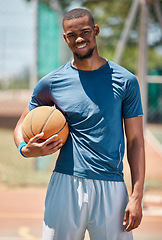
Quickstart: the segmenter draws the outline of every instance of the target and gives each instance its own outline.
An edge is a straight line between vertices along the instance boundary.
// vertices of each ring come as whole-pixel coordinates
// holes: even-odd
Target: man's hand
[[[141,199],[131,197],[129,202],[128,202],[127,206],[125,210],[124,221],[123,219],[123,224],[125,227],[128,223],[128,225],[124,231],[127,232],[128,232],[136,228],[140,225],[142,218],[142,212]]]
[[[23,155],[27,157],[36,157],[48,155],[52,154],[59,150],[62,146],[62,141],[61,139],[57,140],[54,140],[59,136],[55,135],[49,138],[43,142],[39,142],[40,139],[43,138],[44,134],[43,132],[39,134],[38,134],[34,137],[30,139],[27,145],[23,147],[21,151],[22,151]]]

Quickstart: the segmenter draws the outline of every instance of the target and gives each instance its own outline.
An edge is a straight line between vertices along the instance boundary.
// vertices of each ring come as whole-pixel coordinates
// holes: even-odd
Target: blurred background
[[[97,38],[100,56],[113,61],[126,68],[137,76],[140,85],[144,112],[144,126],[146,157],[146,175],[145,192],[150,196],[158,196],[159,201],[152,200],[155,206],[158,201],[157,211],[160,212],[160,207],[162,195],[162,0],[80,0],[76,1],[66,0],[0,0],[0,193],[5,195],[4,188],[7,192],[22,188],[27,190],[33,188],[43,189],[43,196],[52,172],[58,153],[49,157],[25,159],[18,152],[13,140],[13,130],[19,117],[30,99],[33,89],[37,82],[45,75],[71,59],[72,56],[62,37],[62,16],[69,10],[75,7],[83,7],[87,8],[92,12],[95,19],[95,23],[99,25],[101,33]],[[124,170],[125,178],[128,188],[130,188],[130,177],[129,170],[125,156],[124,161]],[[0,229],[0,239],[6,239]],[[24,239],[37,239],[28,236]],[[145,201],[144,207],[147,208],[147,201]],[[162,238],[152,238],[146,237],[153,240]],[[5,198],[1,198],[5,203]],[[158,220],[159,224],[162,220]]]

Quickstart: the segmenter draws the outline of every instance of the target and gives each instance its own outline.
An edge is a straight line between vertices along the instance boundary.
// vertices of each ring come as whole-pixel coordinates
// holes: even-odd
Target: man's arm
[[[56,141],[55,142],[55,137],[56,139],[57,135],[55,135],[47,139],[46,141],[39,143],[39,139],[40,139],[43,137],[44,133],[39,133],[41,134],[38,134],[34,137],[29,140],[28,144],[21,149],[21,153],[22,152],[24,156],[29,157],[36,157],[48,155],[54,153],[60,149],[61,146],[62,148],[62,140],[60,139]],[[17,123],[17,124],[14,131],[14,140],[17,147],[18,147],[20,143],[24,141],[22,134],[21,127],[22,127],[22,123],[25,117],[30,111],[28,107],[26,107],[19,120]]]
[[[127,232],[132,230],[138,227],[141,222],[142,218],[142,206],[143,190],[144,186],[145,170],[145,155],[144,144],[143,129],[143,125],[142,116],[138,117],[127,119],[124,120],[125,130],[127,142],[127,157],[130,168],[131,173],[132,187],[132,193],[130,197],[130,201],[129,201],[125,210],[125,214],[124,218],[123,225],[125,225],[129,222],[128,227],[124,230]]]

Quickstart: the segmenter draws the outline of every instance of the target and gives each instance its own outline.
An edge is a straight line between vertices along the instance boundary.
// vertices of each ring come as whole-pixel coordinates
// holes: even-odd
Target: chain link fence
[[[31,73],[31,69],[33,64],[34,42],[34,2],[30,2],[18,0],[13,1],[11,0],[0,0],[0,89],[17,88],[28,88],[29,84],[29,78]]]
[[[148,90],[148,120],[147,118],[148,123],[162,123],[162,76],[151,76],[149,77]]]
[[[16,1],[8,0],[0,0],[0,89],[16,89],[33,88],[38,80],[40,78],[61,65],[62,58],[62,44],[63,42],[61,32],[61,13],[59,9],[52,9],[41,2],[37,0],[30,1],[24,0],[14,0]]]

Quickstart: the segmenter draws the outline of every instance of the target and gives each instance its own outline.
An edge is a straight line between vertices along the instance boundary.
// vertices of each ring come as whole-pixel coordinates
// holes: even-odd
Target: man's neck
[[[81,70],[88,71],[92,71],[100,68],[105,65],[106,61],[104,58],[99,57],[99,56],[95,58],[93,57],[92,57],[88,59],[81,60],[77,59],[74,55],[74,60],[72,62],[72,66],[73,66],[78,69]]]

